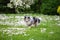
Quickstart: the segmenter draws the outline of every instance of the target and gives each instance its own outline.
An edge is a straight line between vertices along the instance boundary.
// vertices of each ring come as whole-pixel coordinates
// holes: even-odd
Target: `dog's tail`
[[[40,19],[38,19],[38,23],[40,23]]]

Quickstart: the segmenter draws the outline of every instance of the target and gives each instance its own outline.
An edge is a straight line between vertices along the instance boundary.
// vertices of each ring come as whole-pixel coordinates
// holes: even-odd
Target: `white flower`
[[[10,2],[9,4],[8,2],[7,7],[13,8],[13,6]]]
[[[41,32],[43,33],[46,32],[46,28],[41,28]]]
[[[15,7],[22,6],[22,7],[25,7],[23,6],[24,5],[26,6],[26,8],[29,8],[31,4],[33,4],[34,3],[34,0],[10,0],[10,3],[12,2],[12,4],[9,4],[7,5],[9,7],[12,8],[12,7],[14,5]],[[26,4],[28,4],[27,6]],[[12,4],[14,4],[12,5]]]
[[[53,34],[55,33],[52,31],[48,33]]]
[[[28,39],[31,40],[35,40],[32,38]]]
[[[30,5],[26,4],[26,8],[30,8]]]

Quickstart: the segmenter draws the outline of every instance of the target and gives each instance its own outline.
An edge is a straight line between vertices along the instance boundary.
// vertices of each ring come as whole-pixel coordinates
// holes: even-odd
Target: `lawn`
[[[35,14],[0,14],[0,40],[60,40],[60,16],[54,15],[49,15]],[[25,25],[24,21],[23,20],[24,15],[33,16],[35,16],[41,19],[40,25],[36,26],[38,27],[33,27],[31,28]]]

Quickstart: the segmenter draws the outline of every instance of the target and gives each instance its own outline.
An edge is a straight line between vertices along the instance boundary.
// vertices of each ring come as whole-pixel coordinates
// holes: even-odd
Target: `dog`
[[[34,25],[35,27],[40,23],[40,19],[35,17],[25,16],[24,15],[24,20],[27,25],[28,26],[30,26]]]

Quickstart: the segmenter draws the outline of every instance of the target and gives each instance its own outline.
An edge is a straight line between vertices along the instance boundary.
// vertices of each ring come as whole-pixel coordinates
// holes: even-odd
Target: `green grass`
[[[11,25],[2,25],[2,24],[0,24],[0,40],[60,40],[60,25],[57,24],[60,24],[60,22],[59,21],[60,21],[60,19],[59,20],[55,20],[58,17],[60,18],[60,16],[51,16],[52,15],[48,16],[48,15],[36,15],[36,14],[30,14],[31,16],[38,16],[41,17],[42,19],[45,19],[46,21],[41,21],[40,25],[38,25],[38,27],[32,27],[32,28],[24,27],[24,26],[11,26]],[[22,33],[22,34],[17,34],[16,36],[15,34],[7,34],[8,33],[3,31],[4,30],[8,29],[8,28],[26,28],[26,30],[24,31],[25,33]],[[23,16],[24,14],[22,15],[22,14],[6,14],[7,16],[18,16],[19,15]],[[45,28],[46,29],[45,32],[41,32],[41,28]],[[16,29],[13,30],[13,29],[11,29],[12,30],[12,32],[15,32],[16,33],[18,31],[20,32],[19,30],[16,30]],[[49,19],[52,18],[52,20]],[[9,20],[12,20],[12,19],[9,19]],[[15,20],[13,19],[13,20]],[[48,18],[47,18],[48,17]]]

